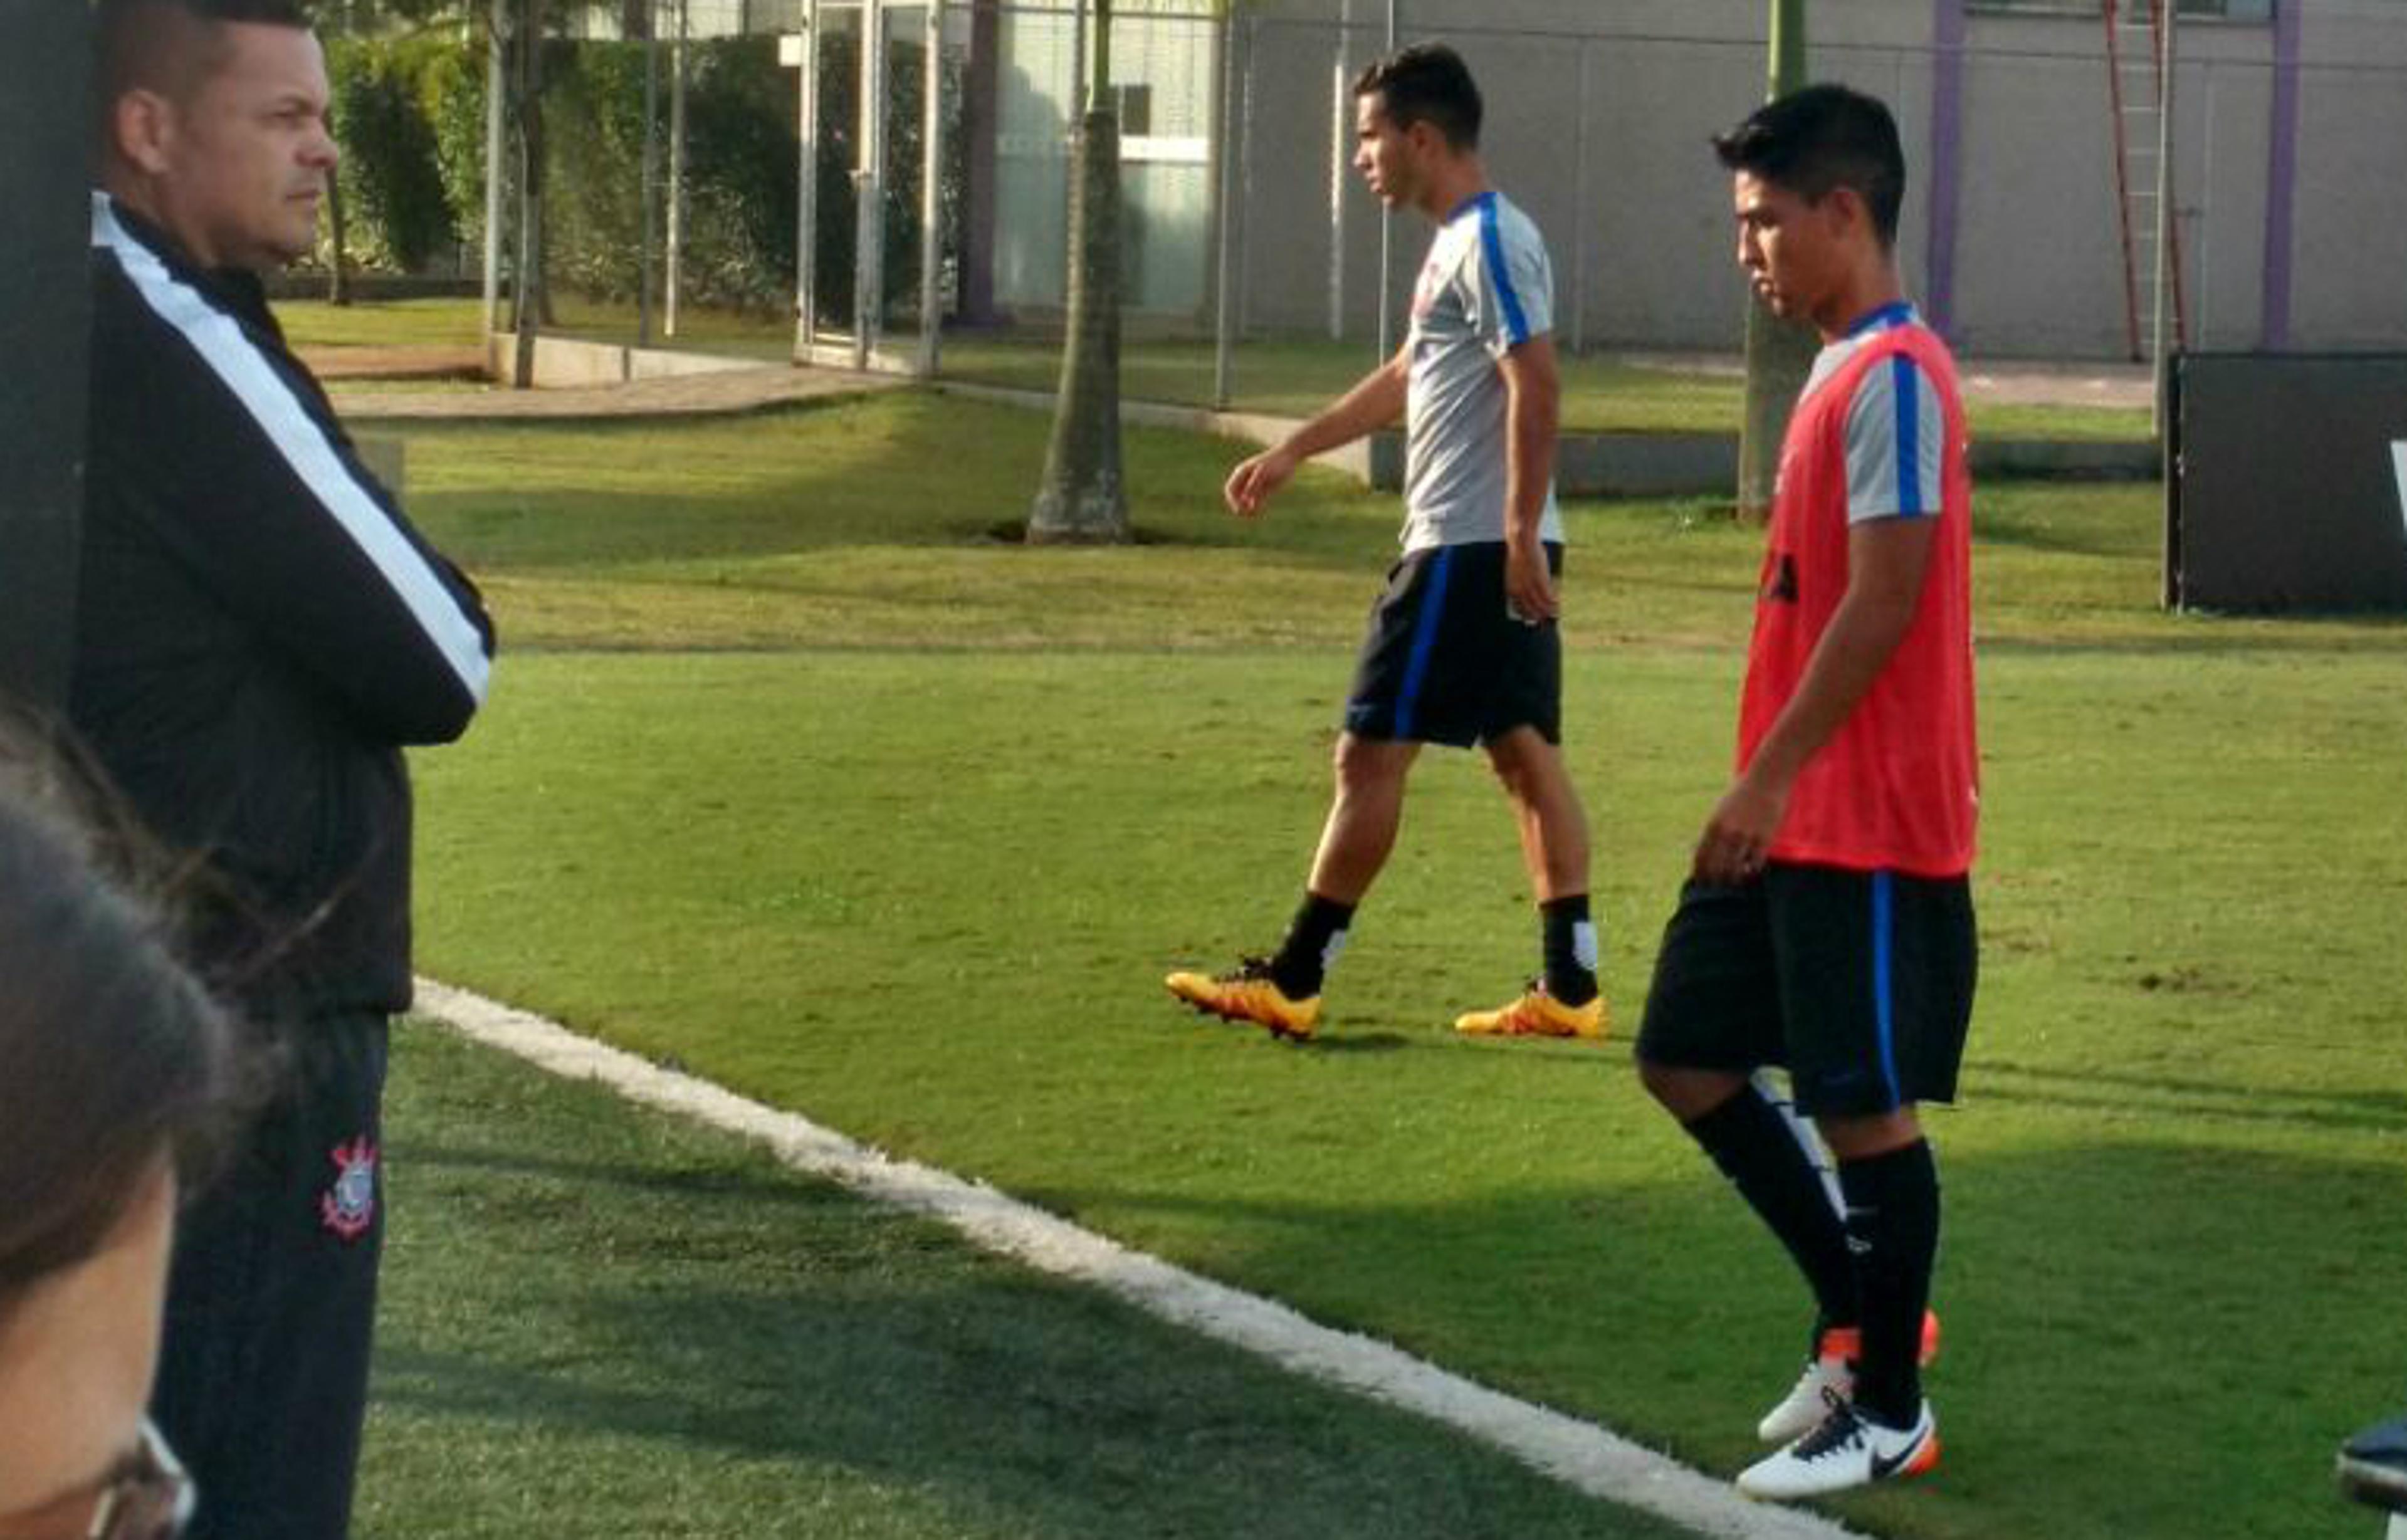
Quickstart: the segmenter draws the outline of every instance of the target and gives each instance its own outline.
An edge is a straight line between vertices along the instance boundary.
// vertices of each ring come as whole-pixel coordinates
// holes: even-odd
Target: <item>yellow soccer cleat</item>
[[[1456,1020],[1455,1030],[1464,1035],[1602,1039],[1609,1030],[1609,1021],[1601,993],[1580,1007],[1566,1005],[1548,994],[1542,984],[1533,983],[1518,999],[1496,1010],[1468,1013]]]
[[[1298,1001],[1289,998],[1272,978],[1267,959],[1246,958],[1234,969],[1215,977],[1189,971],[1173,972],[1164,981],[1171,993],[1198,1010],[1231,1021],[1250,1022],[1266,1028],[1274,1036],[1297,1040],[1311,1039],[1320,1009],[1317,994]]]

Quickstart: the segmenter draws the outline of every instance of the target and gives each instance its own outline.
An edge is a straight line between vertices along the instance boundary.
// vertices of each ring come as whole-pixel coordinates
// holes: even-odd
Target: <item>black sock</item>
[[[1564,1005],[1580,1007],[1595,998],[1599,991],[1596,975],[1598,956],[1596,931],[1590,922],[1588,897],[1584,893],[1553,899],[1541,904],[1545,986],[1548,994]]]
[[[1272,978],[1283,993],[1297,1001],[1320,994],[1326,970],[1342,949],[1355,906],[1307,892],[1280,948],[1271,961]]]
[[[1789,1124],[1751,1082],[1719,1106],[1685,1127],[1788,1251],[1815,1295],[1822,1328],[1855,1324],[1859,1317],[1857,1267],[1849,1249],[1847,1233],[1821,1178]]]
[[[1854,1248],[1862,1316],[1862,1352],[1857,1377],[1856,1400],[1872,1417],[1890,1426],[1911,1426],[1918,1416],[1922,1394],[1917,1362],[1923,1318],[1928,1305],[1940,1227],[1940,1191],[1934,1161],[1928,1141],[1918,1140],[1907,1147],[1864,1160],[1842,1162],[1838,1172],[1847,1205],[1846,1229]]]

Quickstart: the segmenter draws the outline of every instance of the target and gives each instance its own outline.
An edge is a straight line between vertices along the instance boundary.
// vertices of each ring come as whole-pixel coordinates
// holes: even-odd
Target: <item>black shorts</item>
[[[1766,1063],[1788,1067],[1799,1110],[1814,1116],[1877,1115],[1916,1103],[1952,1101],[1969,1024],[1977,972],[1977,940],[1969,881],[1773,863],[1759,881],[1730,887],[1689,881],[1665,933],[1636,1049],[1641,1060],[1671,1066],[1748,1073]]]
[[[1504,586],[1505,544],[1498,541],[1440,547],[1408,553],[1390,571],[1387,588],[1374,606],[1345,714],[1344,729],[1360,738],[1473,746],[1523,726],[1534,728],[1548,743],[1560,743],[1560,642],[1556,623],[1527,624],[1509,613]],[[1550,571],[1560,574],[1563,548],[1551,542],[1546,547]]]

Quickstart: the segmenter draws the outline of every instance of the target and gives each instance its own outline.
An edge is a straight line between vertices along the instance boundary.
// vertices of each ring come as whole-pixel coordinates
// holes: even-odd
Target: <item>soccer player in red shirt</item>
[[[1939,1439],[1918,1376],[1941,1209],[1937,1174],[1916,1105],[1952,1099],[1973,1001],[1977,952],[1968,876],[1974,850],[1977,779],[1969,596],[1970,492],[1962,410],[1950,352],[1903,299],[1893,250],[1905,171],[1892,115],[1875,99],[1826,84],[1773,101],[1715,143],[1733,179],[1740,264],[1775,313],[1814,325],[1824,343],[1785,436],[1741,710],[1736,777],[1706,820],[1678,907],[1667,929],[1637,1049],[1643,1079],[1785,1245],[1811,1287],[1818,1309],[1804,1375],[1759,1429],[1778,1450],[1740,1475],[1742,1490],[1772,1499],[1810,1496],[1923,1472],[1936,1462]],[[1797,1100],[1836,1158],[1841,1214],[1799,1139],[1750,1078],[1764,1064],[1787,1065]]]

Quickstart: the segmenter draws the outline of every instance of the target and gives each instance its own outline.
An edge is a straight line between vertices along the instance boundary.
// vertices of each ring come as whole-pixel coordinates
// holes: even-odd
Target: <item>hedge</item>
[[[483,236],[486,67],[481,43],[449,37],[337,40],[329,52],[354,265],[409,273],[448,266],[452,253],[479,250]],[[793,286],[798,142],[795,76],[776,62],[776,39],[764,36],[698,41],[688,45],[686,213],[681,297],[692,303],[774,311],[790,306]],[[545,44],[546,234],[548,277],[596,298],[632,300],[640,286],[646,43],[553,41]],[[852,308],[855,201],[850,179],[858,89],[856,38],[826,38],[817,176],[817,290],[821,318],[840,321]],[[917,294],[920,220],[917,170],[922,139],[924,76],[916,45],[892,49],[890,165],[912,168],[887,190],[884,234],[889,304]],[[955,229],[962,202],[960,171],[947,175],[943,207]],[[662,48],[662,193],[665,197],[668,50]]]

